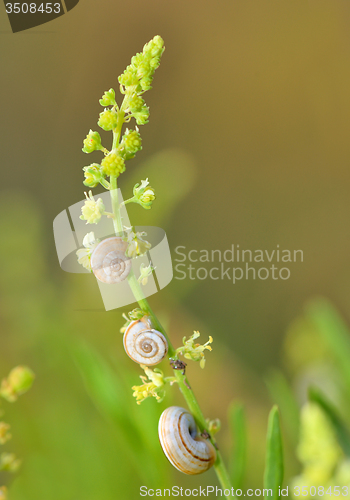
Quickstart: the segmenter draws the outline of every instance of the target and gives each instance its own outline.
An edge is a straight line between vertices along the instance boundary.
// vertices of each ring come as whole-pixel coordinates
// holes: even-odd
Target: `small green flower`
[[[149,109],[147,106],[143,106],[140,110],[141,111],[134,112],[133,115],[136,121],[137,125],[143,125],[147,123],[148,123],[149,113]]]
[[[142,141],[139,132],[138,128],[136,126],[136,130],[132,130],[126,129],[125,133],[123,136],[120,148],[121,153],[125,159],[130,159],[134,157],[137,151],[142,150]]]
[[[145,286],[146,285],[148,281],[148,277],[152,275],[152,273],[154,270],[154,268],[150,265],[146,267],[143,263],[141,263],[140,268],[140,275],[138,279],[138,282]]]
[[[125,228],[127,234],[125,240],[128,244],[125,254],[128,257],[133,258],[144,254],[151,248],[151,244],[147,241],[142,238],[148,234],[144,232],[134,232],[133,227],[130,228]]]
[[[0,422],[0,444],[2,445],[6,443],[7,441],[11,439],[11,435],[9,431],[10,429],[10,425],[4,422]],[[1,496],[0,498],[1,500]]]
[[[103,172],[106,176],[110,176],[114,175],[118,176],[123,172],[125,171],[125,162],[121,155],[119,153],[111,152],[111,153],[104,157],[104,158],[101,163],[101,165]]]
[[[113,110],[107,109],[100,113],[100,117],[98,121],[98,125],[104,130],[106,131],[110,131],[114,129],[117,125],[117,113]]]
[[[145,102],[143,98],[135,93],[129,101],[129,109],[132,113],[141,111],[141,110],[145,104]]]
[[[16,472],[20,466],[21,464],[21,460],[17,459],[15,455],[12,453],[7,453],[5,452],[1,454],[0,459],[0,471],[4,470],[12,472]]]
[[[171,385],[176,381],[175,377],[164,377],[161,370],[156,368],[153,370],[144,365],[140,364],[141,368],[145,371],[146,376],[140,376],[143,384],[139,386],[133,386],[132,389],[134,391],[133,395],[136,399],[137,404],[142,404],[140,403],[149,397],[155,397],[158,402],[162,401],[165,395],[165,384],[169,381]]]
[[[102,150],[103,148],[102,144],[101,143],[101,139],[100,135],[96,130],[95,132],[91,130],[90,130],[88,135],[86,137],[83,142],[84,146],[81,150],[86,153],[90,153],[96,150]]]
[[[13,402],[17,400],[18,396],[28,391],[32,385],[35,377],[31,369],[25,366],[18,366],[11,370],[7,378],[3,379],[1,384],[0,391],[0,395],[9,402]]]
[[[86,223],[93,224],[93,223],[97,224],[100,220],[102,216],[105,211],[105,208],[102,200],[100,197],[96,202],[92,194],[92,191],[89,191],[89,195],[85,191],[86,200],[81,210],[82,214],[80,217],[81,220],[86,220]]]
[[[78,258],[78,263],[91,272],[91,265],[90,261],[92,252],[95,247],[100,241],[97,237],[96,239],[93,232],[91,232],[86,234],[83,240],[83,244],[84,248],[77,250],[76,254]]]
[[[201,335],[198,331],[193,333],[193,334],[186,342],[186,337],[183,337],[183,347],[176,349],[176,355],[182,354],[186,359],[190,359],[194,361],[200,361],[200,367],[204,369],[206,360],[205,359],[204,351],[207,350],[211,351],[212,349],[210,345],[213,341],[212,337],[210,335],[208,341],[203,345],[198,344],[194,344],[194,341]]]
[[[93,163],[93,164],[83,167],[83,168],[85,179],[83,183],[85,186],[93,188],[97,186],[102,180],[103,182],[104,177],[103,173],[101,171],[101,167],[98,163]]]
[[[208,430],[211,436],[215,435],[216,433],[220,431],[221,427],[221,421],[217,418],[218,419],[210,420],[209,419],[207,420],[208,426]]]
[[[120,333],[124,333],[126,329],[132,321],[139,320],[143,318],[144,317],[148,316],[146,312],[139,308],[136,308],[131,311],[127,313],[127,315],[123,312],[122,316],[126,321],[126,322],[120,330]]]
[[[123,73],[123,74],[118,77],[118,80],[120,84],[127,88],[132,86],[137,85],[138,81],[137,75],[133,67],[132,66],[128,66],[124,72]],[[122,92],[125,93],[125,92],[126,91]]]
[[[102,97],[99,101],[99,102],[101,105],[102,106],[110,106],[110,105],[114,106],[116,105],[115,96],[115,92],[113,88],[112,87],[109,91],[105,91]]]
[[[150,209],[155,198],[155,190],[150,186],[149,186],[148,178],[145,180],[141,181],[141,185],[136,184],[133,189],[133,193],[137,203],[139,203],[142,207],[146,209]]]

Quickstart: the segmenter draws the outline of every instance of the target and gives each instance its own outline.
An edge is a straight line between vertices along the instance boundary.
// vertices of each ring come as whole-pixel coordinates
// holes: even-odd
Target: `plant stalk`
[[[186,375],[180,370],[174,370],[174,374],[179,385],[180,390],[201,432],[206,431],[209,435],[208,426],[198,402],[191,388]],[[133,270],[131,270],[127,279],[134,296],[140,307],[144,311],[150,316],[153,326],[164,335],[168,343],[168,357],[171,358],[175,355],[175,350],[169,338],[149,304],[143,293],[140,285],[135,276]],[[118,198],[117,183],[117,176],[110,176],[111,189],[110,190],[113,214],[114,214],[113,221],[115,233],[119,236],[123,233],[123,229]],[[233,490],[230,478],[219,451],[215,440],[210,436],[210,440],[218,452],[214,468],[220,483],[223,489]],[[116,128],[113,132],[113,149],[118,147],[122,126],[124,119],[124,113],[122,112]],[[225,497],[228,499],[235,498],[231,495]]]

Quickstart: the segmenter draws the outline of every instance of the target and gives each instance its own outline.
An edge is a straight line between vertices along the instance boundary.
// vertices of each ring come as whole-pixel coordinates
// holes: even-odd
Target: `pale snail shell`
[[[203,473],[207,470],[215,463],[216,457],[216,452],[214,447],[210,441],[197,435],[197,427],[194,418],[187,410],[180,407],[173,406],[166,409],[162,414],[159,421],[158,429],[159,439],[163,450],[166,456],[173,466],[183,473],[191,475]]]
[[[110,237],[100,242],[94,249],[91,256],[91,268],[94,274],[99,281],[110,284],[122,282],[127,277],[131,269],[131,260],[124,254],[127,247],[127,243],[123,241],[121,237]]]
[[[167,353],[168,349],[168,344],[164,335],[160,332],[151,328],[151,326],[146,319],[134,321],[128,325],[124,334],[123,341],[125,350],[129,357],[137,363],[149,366],[157,364],[161,362]]]

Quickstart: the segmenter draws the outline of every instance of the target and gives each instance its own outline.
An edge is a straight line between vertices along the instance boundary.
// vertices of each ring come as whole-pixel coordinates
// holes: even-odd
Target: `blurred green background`
[[[151,91],[144,97],[151,110],[150,123],[142,128],[143,150],[129,164],[119,183],[125,197],[136,182],[148,177],[158,196],[151,212],[132,206],[128,212],[134,225],[159,225],[166,230],[172,253],[179,244],[191,249],[226,249],[237,243],[241,248],[273,250],[277,247],[304,251],[304,263],[290,265],[290,280],[242,280],[233,285],[229,280],[176,280],[149,300],[177,345],[195,329],[214,337],[213,352],[208,355],[206,370],[191,366],[189,376],[207,417],[220,417],[224,425],[218,439],[224,454],[229,454],[227,412],[232,399],[245,403],[250,435],[246,487],[261,487],[267,415],[273,399],[264,381],[272,368],[292,379],[293,375],[285,355],[286,333],[310,296],[323,295],[333,302],[345,320],[349,321],[350,286],[348,215],[349,211],[350,103],[350,4],[344,0],[275,1],[161,2],[115,2],[83,0],[72,11],[51,23],[12,35],[4,7],[0,5],[1,83],[1,170],[0,229],[1,233],[0,314],[1,327],[0,378],[16,364],[28,364],[36,374],[35,386],[15,405],[3,404],[14,436],[8,447],[25,460],[16,478],[0,477],[0,484],[9,481],[12,500],[103,500],[138,497],[138,486],[218,484],[212,471],[199,478],[188,478],[171,469],[158,446],[156,424],[162,409],[173,403],[184,404],[175,389],[160,406],[150,400],[136,407],[130,386],[138,383],[140,371],[123,353],[119,329],[122,324],[121,309],[105,313],[96,282],[88,275],[68,275],[58,267],[51,222],[59,212],[83,198],[82,167],[99,158],[81,153],[82,141],[90,128],[97,129],[100,95],[111,87],[118,88],[117,78],[132,58],[156,33],[164,37],[166,48]],[[299,471],[292,443],[287,454],[286,481]]]

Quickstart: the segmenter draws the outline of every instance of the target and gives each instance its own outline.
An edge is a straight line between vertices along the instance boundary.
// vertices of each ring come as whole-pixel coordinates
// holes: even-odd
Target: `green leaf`
[[[311,301],[306,307],[306,311],[307,317],[311,319],[321,335],[327,343],[336,361],[337,365],[346,382],[350,394],[350,365],[349,361],[350,357],[350,333],[347,326],[334,307],[325,298],[321,298]]]
[[[81,342],[76,344],[72,350],[72,355],[84,381],[87,392],[96,407],[104,417],[115,428],[118,446],[139,477],[144,483],[156,485],[167,482],[167,463],[164,457],[158,441],[157,428],[160,409],[156,404],[141,407],[136,405],[131,389],[130,375],[125,367],[116,375],[109,364],[86,343]]]
[[[277,403],[283,415],[283,421],[285,425],[288,435],[294,447],[297,445],[299,436],[299,421],[300,421],[298,404],[292,391],[290,386],[283,373],[276,369],[274,369],[269,371],[265,379],[265,382],[270,393],[273,401]]]
[[[231,430],[231,434],[233,442],[231,457],[231,461],[229,471],[232,483],[233,489],[240,489],[242,486],[246,465],[247,445],[247,436],[245,412],[243,405],[235,403],[231,405],[229,412],[229,421]]]
[[[350,456],[350,434],[349,430],[345,424],[340,417],[338,411],[333,405],[324,395],[319,389],[314,387],[309,387],[309,400],[313,402],[318,404],[328,417],[332,424],[336,432],[338,439],[340,445],[347,456]]]
[[[277,500],[279,497],[279,490],[282,486],[284,471],[283,452],[281,430],[278,407],[274,406],[270,412],[268,422],[266,452],[266,460],[264,478],[264,490],[272,490],[272,493],[268,491],[265,497],[270,500]]]

